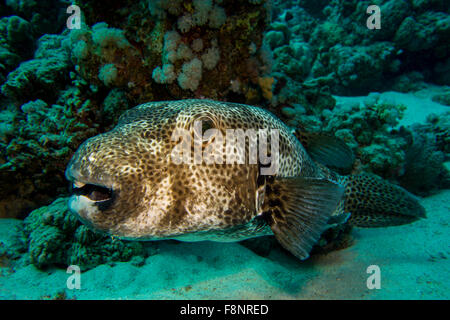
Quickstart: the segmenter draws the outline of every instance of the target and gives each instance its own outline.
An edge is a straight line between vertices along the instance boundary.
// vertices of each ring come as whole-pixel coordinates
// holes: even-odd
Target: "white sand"
[[[450,189],[421,201],[428,211],[428,218],[406,226],[377,229],[354,229],[355,243],[352,247],[325,255],[316,256],[302,263],[281,250],[273,250],[268,258],[261,257],[237,243],[225,244],[208,242],[194,243],[183,243],[161,242],[159,253],[148,258],[144,266],[136,267],[128,263],[119,263],[114,266],[102,265],[81,274],[81,290],[66,290],[67,275],[64,270],[39,271],[33,266],[28,266],[0,279],[0,299],[36,299],[65,291],[68,297],[80,299],[311,299],[450,299],[449,281],[450,277],[450,234],[449,229]],[[381,289],[369,290],[366,285],[368,265],[379,265],[381,272]],[[0,223],[0,241],[6,241],[11,235],[11,225],[17,221],[2,219]]]
[[[394,104],[401,104],[407,107],[404,116],[399,122],[398,126],[408,126],[415,123],[425,123],[428,116],[433,113],[438,115],[450,111],[450,107],[432,101],[432,96],[443,90],[441,87],[430,86],[425,89],[412,93],[403,93],[391,91],[387,92],[370,94],[369,96],[348,97],[340,96],[334,96],[337,102],[337,108],[341,105],[358,105],[364,101],[369,100],[372,94],[379,95],[379,101],[383,100],[384,102]]]
[[[392,102],[396,104],[401,104],[405,105],[408,109],[404,116],[400,121],[399,125],[408,126],[414,123],[424,123],[429,115],[434,113],[438,115],[446,112],[450,111],[450,107],[440,104],[431,100],[430,94],[426,95],[422,91],[420,95],[416,94],[417,95],[395,92],[383,92],[380,98]]]

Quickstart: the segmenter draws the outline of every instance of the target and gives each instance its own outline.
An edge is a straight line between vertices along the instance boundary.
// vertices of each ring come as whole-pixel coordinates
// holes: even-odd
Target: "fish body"
[[[300,259],[306,258],[331,218],[347,214],[356,226],[382,226],[408,223],[424,216],[424,210],[413,196],[404,190],[372,176],[340,176],[316,160],[333,158],[330,153],[338,158],[346,158],[337,149],[335,140],[312,139],[308,141],[314,160],[290,128],[269,112],[253,106],[208,100],[188,100],[153,102],[140,105],[123,113],[115,129],[86,140],[75,153],[66,170],[66,176],[74,185],[74,194],[69,201],[69,208],[79,216],[81,220],[93,229],[125,239],[146,240],[173,239],[188,241],[208,240],[221,241],[237,241],[254,237],[273,234],[282,245]],[[391,212],[385,212],[388,198]],[[319,148],[313,141],[319,141]]]

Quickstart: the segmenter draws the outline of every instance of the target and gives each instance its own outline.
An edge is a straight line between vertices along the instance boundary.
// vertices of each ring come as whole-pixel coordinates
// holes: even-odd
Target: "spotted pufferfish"
[[[346,223],[359,227],[382,227],[406,224],[425,217],[425,211],[415,196],[402,188],[373,175],[363,174],[342,176],[328,168],[350,166],[354,160],[351,150],[341,141],[334,137],[295,132],[270,112],[254,106],[219,101],[191,99],[187,100],[152,102],[143,104],[124,112],[114,129],[86,140],[76,151],[66,169],[66,177],[73,183],[73,194],[69,200],[69,208],[90,228],[122,239],[147,240],[174,239],[184,241],[237,241],[272,234],[282,246],[300,259],[306,259],[324,231],[333,223]],[[201,121],[203,130],[215,128],[225,136],[228,129],[275,129],[279,134],[278,170],[272,175],[261,175],[261,163],[193,163],[173,163],[171,155],[180,142],[173,138],[174,130],[182,129],[193,133],[195,121]],[[200,141],[202,150],[213,143],[211,138]],[[232,153],[237,149],[227,150]]]

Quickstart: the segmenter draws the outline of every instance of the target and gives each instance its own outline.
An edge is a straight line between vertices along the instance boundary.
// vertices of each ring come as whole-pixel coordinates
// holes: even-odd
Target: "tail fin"
[[[403,225],[426,217],[425,210],[421,205],[416,197],[404,189],[373,175],[362,174],[360,175],[352,175],[345,177],[344,183],[345,185],[345,199],[344,208],[345,212],[350,212],[351,216],[349,222],[353,225],[360,227],[381,227]]]

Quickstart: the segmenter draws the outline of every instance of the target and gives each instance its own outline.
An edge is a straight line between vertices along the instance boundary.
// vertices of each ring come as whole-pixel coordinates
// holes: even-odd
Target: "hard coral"
[[[66,266],[75,264],[79,266],[84,270],[94,267],[100,264],[116,261],[128,261],[135,256],[146,256],[147,252],[141,243],[137,242],[127,242],[98,234],[91,231],[81,224],[73,214],[67,210],[67,198],[61,198],[54,201],[51,205],[40,208],[32,212],[24,221],[23,238],[22,240],[27,248],[29,261],[37,267],[41,269],[53,265]]]
[[[450,184],[450,171],[443,165],[450,160],[450,112],[440,116],[430,115],[425,124],[417,124],[413,125],[409,141],[409,147],[407,148],[403,174],[399,178],[400,184],[417,194],[424,196],[431,194],[442,188],[449,188]]]
[[[2,93],[16,102],[22,103],[31,99],[43,98],[44,97],[48,98],[49,96],[55,99],[59,90],[62,89],[62,85],[68,80],[68,70],[70,65],[68,52],[60,48],[63,36],[44,36],[39,42],[39,47],[35,55],[35,59],[21,63],[19,67],[8,75],[7,80],[2,87]],[[52,42],[51,46],[47,46],[48,42]]]
[[[3,182],[0,194],[4,202],[0,207],[0,216],[17,216],[22,215],[28,210],[47,203],[55,196],[66,192],[66,186],[64,171],[66,165],[76,147],[87,138],[99,132],[98,126],[93,123],[96,116],[93,110],[93,103],[80,97],[80,91],[74,87],[62,92],[56,103],[51,105],[40,99],[26,103],[17,111],[9,129],[13,134],[6,135],[3,142],[4,150],[1,155],[0,175]]]
[[[299,127],[308,132],[322,132],[332,134],[344,140],[353,150],[362,163],[362,170],[375,173],[386,178],[397,178],[403,173],[402,168],[405,163],[405,155],[408,143],[404,135],[396,134],[394,128],[403,114],[404,106],[390,104],[381,100],[377,94],[367,96],[365,103],[357,103],[352,101],[340,100],[334,108],[325,108],[319,113],[315,113],[316,109],[312,109],[299,106],[295,108],[283,109],[283,116],[290,118],[287,122],[290,126]]]

